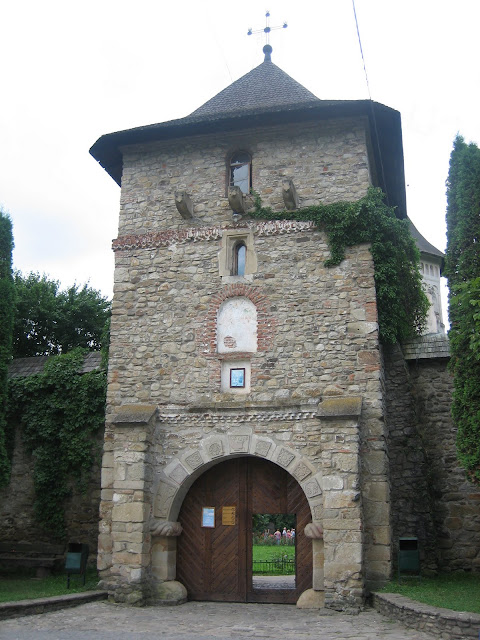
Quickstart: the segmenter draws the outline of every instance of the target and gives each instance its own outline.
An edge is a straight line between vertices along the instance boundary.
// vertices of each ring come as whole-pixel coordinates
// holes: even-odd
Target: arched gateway
[[[189,599],[246,602],[296,602],[303,591],[312,587],[312,541],[305,536],[305,526],[311,522],[311,513],[305,494],[297,481],[286,471],[274,463],[249,456],[221,462],[201,475],[192,486],[184,500],[178,519],[183,530],[178,538],[177,561],[177,579],[186,586]],[[284,585],[270,581],[256,584],[252,574],[253,519],[256,514],[279,514],[294,517],[297,535],[295,541],[296,571],[290,584]],[[270,551],[281,555],[281,548],[270,547]]]

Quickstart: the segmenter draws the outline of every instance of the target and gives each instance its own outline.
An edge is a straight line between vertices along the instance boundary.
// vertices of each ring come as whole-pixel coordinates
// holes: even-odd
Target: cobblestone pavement
[[[356,616],[327,611],[299,610],[293,605],[202,603],[191,602],[177,607],[159,607],[135,608],[101,602],[95,602],[55,612],[7,620],[0,622],[0,639],[5,640],[73,640],[148,640],[146,638],[172,640],[224,640],[247,638],[286,640],[432,640],[433,636],[406,628],[370,609]]]

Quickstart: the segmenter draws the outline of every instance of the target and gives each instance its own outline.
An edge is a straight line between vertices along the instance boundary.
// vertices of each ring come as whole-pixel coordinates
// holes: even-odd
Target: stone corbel
[[[311,539],[318,540],[323,539],[323,530],[321,526],[317,523],[312,523],[305,525],[304,533],[306,537]]]
[[[183,530],[181,525],[179,522],[175,522],[156,519],[157,518],[152,518],[150,522],[150,532],[152,536],[176,537],[180,535]]]
[[[185,219],[192,219],[193,215],[193,203],[190,197],[186,191],[176,191],[175,194],[175,202],[177,209],[182,217]]]
[[[288,210],[294,210],[298,208],[299,204],[299,199],[292,179],[284,179],[282,185],[282,193],[285,206]]]
[[[156,405],[143,405],[122,405],[117,411],[112,420],[113,424],[118,426],[143,427],[153,423],[153,419],[156,417],[157,409]]]
[[[246,212],[246,200],[245,195],[238,186],[230,186],[228,189],[228,199],[230,207],[234,213],[243,214]]]
[[[358,396],[341,396],[337,397],[327,397],[317,405],[317,416],[325,418],[335,418],[340,419],[357,418],[361,415],[362,405],[362,397]]]

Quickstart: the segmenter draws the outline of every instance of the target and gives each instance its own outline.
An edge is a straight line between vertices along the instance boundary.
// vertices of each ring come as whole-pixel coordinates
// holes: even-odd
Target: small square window
[[[251,393],[251,364],[249,360],[245,359],[238,360],[236,359],[225,359],[221,361],[221,385],[220,392],[236,395],[244,395]]]
[[[245,388],[245,368],[230,368],[230,388]]]

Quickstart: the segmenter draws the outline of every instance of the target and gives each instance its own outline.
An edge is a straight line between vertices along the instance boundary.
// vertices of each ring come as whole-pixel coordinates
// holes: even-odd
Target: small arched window
[[[251,155],[245,152],[237,152],[231,156],[229,170],[230,170],[229,183],[230,186],[238,186],[244,194],[250,193],[251,183]]]
[[[247,250],[246,245],[242,240],[235,245],[233,253],[233,264],[232,275],[243,276],[245,275],[246,257],[246,252]]]

